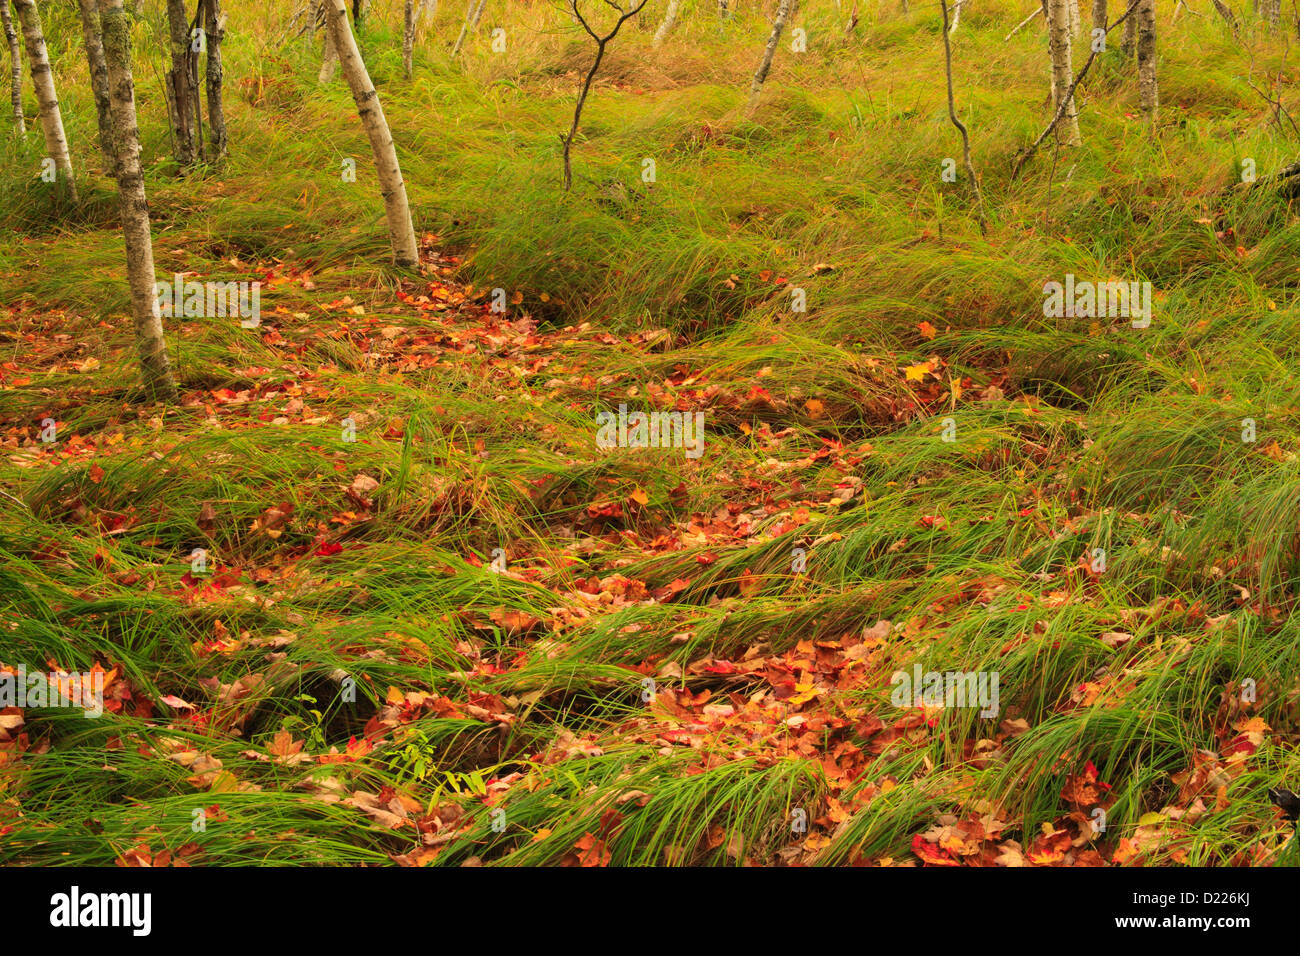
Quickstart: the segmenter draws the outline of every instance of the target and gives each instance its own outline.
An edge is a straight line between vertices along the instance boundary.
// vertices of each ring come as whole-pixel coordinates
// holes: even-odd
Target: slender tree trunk
[[[486,0],[470,0],[464,23],[451,52],[453,58],[457,56],[468,34],[476,29]]]
[[[437,0],[420,0],[418,19],[421,25],[432,21],[436,14],[437,8]]]
[[[956,30],[960,20],[961,10],[967,0],[956,0],[954,5],[951,25],[947,32],[951,34]],[[946,0],[945,1],[945,9],[946,7]]]
[[[981,187],[972,162],[968,131],[957,115],[953,88],[951,47],[949,37],[947,0],[940,0],[945,30],[943,35],[948,108],[950,120],[958,131],[962,140],[964,165],[976,196],[979,226],[982,234],[987,234],[987,229]]]
[[[1137,25],[1139,17],[1136,13],[1134,16],[1130,16],[1125,22],[1123,38],[1121,44],[1121,52],[1126,60],[1132,60],[1135,54],[1137,39]]]
[[[221,46],[223,41],[226,18],[221,5],[221,0],[203,0],[204,28],[206,35],[207,57],[205,78],[209,124],[209,143],[210,161],[215,164],[223,163],[228,151],[228,136],[224,114],[223,97],[224,72]]]
[[[416,27],[415,0],[405,0],[404,9],[403,58],[405,77],[410,80],[413,70],[413,55]]]
[[[114,129],[112,120],[107,67],[104,56],[97,0],[79,0],[79,5],[83,34],[96,110],[101,149],[105,157],[107,170],[115,179],[117,175],[117,151],[114,139]]]
[[[793,0],[780,0],[775,20],[759,66],[755,73],[751,86],[748,109],[752,111],[757,105],[763,86],[771,67],[775,52],[790,14]]]
[[[75,181],[52,72],[48,59],[40,16],[34,0],[12,0],[24,35],[33,83],[36,93],[47,154],[53,161],[57,174],[72,201],[77,201]]]
[[[1145,0],[1137,9],[1138,30],[1137,37],[1137,55],[1140,105],[1149,122],[1154,127],[1158,112],[1158,92],[1156,74],[1156,29],[1154,0]]]
[[[22,106],[21,53],[18,39],[8,4],[5,0],[0,0],[0,17],[9,51],[11,74],[11,95],[12,115],[17,136],[24,136],[26,132],[26,124]]]
[[[1060,97],[1068,94],[1073,78],[1071,40],[1069,28],[1070,18],[1068,0],[1049,0],[1049,55],[1052,72],[1052,104],[1054,112],[1060,105]],[[1067,145],[1078,147],[1081,143],[1076,108],[1071,94],[1071,100],[1066,107],[1066,112],[1060,124]]]
[[[98,0],[117,149],[119,199],[136,338],[145,387],[157,398],[170,401],[176,399],[176,388],[167,354],[155,283],[149,212],[142,173],[130,54],[130,24],[121,0]]]
[[[333,35],[333,31],[328,28],[328,20],[326,25],[322,63],[318,76],[318,82],[323,85],[332,81],[338,65],[338,55]],[[330,0],[321,0],[327,6]]]
[[[418,261],[418,250],[406,192],[393,139],[380,102],[361,57],[349,25],[343,0],[326,0],[330,33],[334,39],[342,72],[350,87],[362,121],[370,141],[385,207],[394,264],[400,267],[413,267]]]
[[[175,157],[181,168],[190,167],[198,161],[200,154],[199,134],[197,125],[200,109],[197,78],[197,55],[192,53],[188,18],[184,0],[167,0],[167,4],[171,57],[171,68],[166,77],[167,91]]]
[[[1263,0],[1261,7],[1261,11],[1264,19],[1271,28],[1277,29],[1280,23],[1281,0]]]
[[[669,0],[664,18],[655,33],[652,40],[652,46],[657,48],[661,45],[675,24],[679,12],[680,0]]]
[[[1107,0],[1093,0],[1092,11],[1093,29],[1107,29],[1108,25],[1108,19]]]

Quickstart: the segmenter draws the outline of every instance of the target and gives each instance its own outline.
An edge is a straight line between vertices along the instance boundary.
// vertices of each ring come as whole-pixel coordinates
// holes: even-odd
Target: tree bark
[[[1049,55],[1052,73],[1052,103],[1054,111],[1060,107],[1060,96],[1070,96],[1060,125],[1067,145],[1074,146],[1081,145],[1076,106],[1069,92],[1073,78],[1070,26],[1069,0],[1049,0]]]
[[[205,78],[209,124],[209,145],[210,161],[215,164],[223,163],[228,151],[228,135],[224,113],[223,96],[224,73],[221,46],[224,36],[226,17],[221,6],[221,0],[203,0],[204,28],[206,34],[207,58]]]
[[[763,86],[771,67],[775,52],[790,14],[792,0],[780,0],[772,31],[767,42],[762,59],[752,81],[748,109],[752,111],[756,107]]]
[[[669,0],[664,18],[654,34],[651,45],[656,48],[660,47],[675,24],[679,10],[680,0]]]
[[[1156,74],[1156,32],[1154,0],[1145,0],[1137,9],[1137,55],[1140,105],[1149,122],[1154,125],[1158,112],[1158,92]]]
[[[21,55],[20,46],[8,4],[5,0],[0,0],[0,17],[9,51],[11,72],[11,95],[12,115],[16,134],[21,137],[26,134],[26,124],[22,106]]]
[[[394,264],[406,268],[413,267],[418,261],[418,251],[407,196],[393,139],[380,102],[361,57],[349,25],[343,0],[326,0],[329,29],[334,41],[342,71],[350,87],[361,119],[371,144],[384,203]]]
[[[1137,31],[1138,15],[1130,17],[1125,23],[1125,27],[1123,37],[1121,44],[1121,51],[1125,60],[1132,60],[1135,54]]]
[[[1104,30],[1108,28],[1108,19],[1107,0],[1093,0],[1092,11],[1093,29],[1099,28]]]
[[[452,58],[456,57],[466,38],[477,26],[486,0],[470,0],[464,23],[451,52]]]
[[[34,0],[12,0],[24,35],[30,66],[30,71],[38,102],[41,123],[48,156],[53,160],[57,174],[65,185],[68,196],[75,202],[77,195],[73,171],[56,92],[53,75],[48,59],[40,16]]]
[[[416,25],[415,8],[415,0],[405,0],[404,9],[403,56],[404,71],[406,79],[410,80],[413,70],[413,55]]]
[[[117,151],[115,143],[108,84],[108,75],[103,50],[99,14],[96,0],[78,0],[84,41],[96,110],[101,149],[105,157],[107,170],[115,179],[117,175]]]
[[[200,153],[199,131],[197,126],[200,109],[197,76],[197,54],[192,54],[188,17],[183,0],[167,0],[167,12],[170,40],[171,68],[166,75],[167,92],[175,158],[182,168],[190,167],[198,161]]]
[[[176,399],[176,388],[167,354],[155,283],[149,212],[142,171],[130,55],[130,25],[121,0],[98,0],[103,46],[108,75],[111,108],[117,146],[119,199],[136,340],[145,387],[154,397],[170,401]]]
[[[326,24],[322,64],[318,76],[318,83],[325,84],[332,81],[338,65],[338,55],[332,31],[329,27],[327,18]],[[329,0],[321,0],[328,10]]]

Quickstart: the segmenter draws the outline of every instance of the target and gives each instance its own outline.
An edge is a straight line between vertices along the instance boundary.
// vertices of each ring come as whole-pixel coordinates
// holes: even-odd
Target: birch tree
[[[126,262],[136,340],[145,387],[156,398],[173,401],[176,397],[176,388],[166,350],[158,299],[155,292],[155,279],[149,213],[143,178],[130,57],[130,22],[121,0],[97,0],[109,88],[118,174],[119,205],[126,251]]]
[[[223,97],[224,72],[222,54],[222,44],[225,34],[226,17],[222,9],[221,0],[202,0],[203,28],[205,33],[207,54],[205,78],[209,127],[209,160],[215,164],[222,163],[228,151],[228,136],[224,114]]]
[[[1140,107],[1154,128],[1158,112],[1158,93],[1156,75],[1156,32],[1154,0],[1145,0],[1137,7],[1137,57]]]
[[[117,152],[114,141],[114,129],[112,120],[107,68],[102,43],[100,17],[96,0],[78,0],[83,35],[96,111],[101,149],[105,157],[107,171],[113,176],[117,176]]]
[[[200,113],[197,70],[197,56],[192,52],[188,18],[184,0],[167,0],[166,6],[170,41],[171,67],[166,76],[166,88],[172,132],[174,155],[182,169],[194,165],[200,157],[200,134],[198,126]]]
[[[775,20],[759,66],[754,75],[751,85],[748,108],[751,112],[757,105],[764,84],[771,67],[776,50],[789,17],[794,0],[780,0]]]
[[[415,0],[405,0],[404,5],[403,59],[405,77],[410,80],[413,70],[413,52],[415,43],[416,21]]]
[[[10,62],[11,98],[12,114],[16,135],[20,137],[26,134],[26,125],[22,103],[21,54],[19,42],[8,4],[5,0],[0,0],[0,19],[8,46]]]
[[[467,36],[476,29],[486,0],[469,0],[466,17],[461,30],[453,46],[451,53],[452,59],[457,56]]]
[[[1062,97],[1068,97],[1060,127],[1063,132],[1065,144],[1072,146],[1081,146],[1077,112],[1071,91],[1073,76],[1070,25],[1069,0],[1048,0],[1048,12],[1049,56],[1052,74],[1052,103],[1054,111],[1060,108]]]
[[[53,161],[57,176],[68,196],[75,202],[77,195],[72,166],[55,87],[53,73],[49,63],[40,15],[34,0],[12,0],[26,44],[30,71],[39,107],[39,114],[48,157]]]
[[[399,267],[410,268],[418,263],[418,250],[406,191],[393,139],[379,99],[361,57],[349,24],[344,0],[325,0],[328,17],[327,24],[338,55],[340,67],[349,86],[371,145],[386,212],[387,223],[394,264]]]
[[[679,12],[680,0],[669,0],[664,17],[652,38],[652,47],[660,47],[675,24]]]

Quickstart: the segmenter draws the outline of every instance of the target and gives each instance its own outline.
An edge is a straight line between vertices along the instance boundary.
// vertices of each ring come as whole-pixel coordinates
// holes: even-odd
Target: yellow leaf
[[[911,381],[923,381],[925,374],[932,371],[931,364],[927,362],[905,367],[906,380]]]

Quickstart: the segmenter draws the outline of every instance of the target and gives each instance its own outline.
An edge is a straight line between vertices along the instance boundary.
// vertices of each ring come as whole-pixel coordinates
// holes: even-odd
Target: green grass
[[[94,114],[73,11],[51,6],[46,24],[83,203],[64,209],[39,179],[40,134],[0,141],[0,442],[0,665],[116,670],[105,716],[32,708],[0,730],[0,863],[103,863],[165,851],[199,864],[825,864],[917,862],[916,840],[961,820],[996,821],[996,835],[956,855],[974,861],[1272,864],[1286,834],[1264,791],[1298,783],[1294,601],[1300,581],[1297,230],[1289,205],[1268,190],[1230,191],[1244,157],[1265,173],[1294,159],[1293,135],[1248,86],[1290,69],[1284,45],[1251,19],[1239,43],[1214,19],[1160,16],[1161,121],[1153,136],[1139,116],[1134,69],[1115,49],[1102,56],[1080,93],[1082,149],[1045,148],[1012,183],[1011,163],[1048,119],[1041,26],[1002,39],[1026,11],[1006,3],[971,7],[953,38],[957,98],[982,178],[991,229],[980,235],[969,188],[938,175],[960,146],[946,114],[936,11],[873,6],[848,38],[829,3],[800,13],[809,52],[782,47],[756,113],[742,110],[768,22],[753,4],[718,22],[708,4],[687,10],[663,50],[650,50],[657,10],[612,44],[575,144],[575,190],[562,192],[558,143],[590,52],[574,24],[543,4],[491,11],[456,63],[447,56],[460,13],[441,9],[403,80],[397,4],[376,2],[361,45],[393,130],[426,255],[423,277],[393,273],[368,145],[344,84],[317,85],[319,50],[285,34],[284,11],[233,1],[226,59],[229,163],[180,176],[169,157],[156,16],[136,25],[136,82],[158,275],[264,280],[262,328],[214,318],[167,324],[184,400],[175,407],[140,405],[115,194],[96,151]],[[597,448],[595,413],[623,404],[705,412],[706,453]],[[1066,275],[1153,283],[1154,322],[1043,317],[1043,283]],[[896,708],[890,674],[923,668],[998,673],[1002,710]],[[1106,830],[1062,794],[1090,763],[1105,787]],[[1051,858],[1043,828],[1071,831],[1069,856]],[[488,311],[492,288],[507,290],[507,315]],[[507,30],[507,55],[490,52],[493,28]],[[57,420],[57,443],[39,441],[43,419]]]

